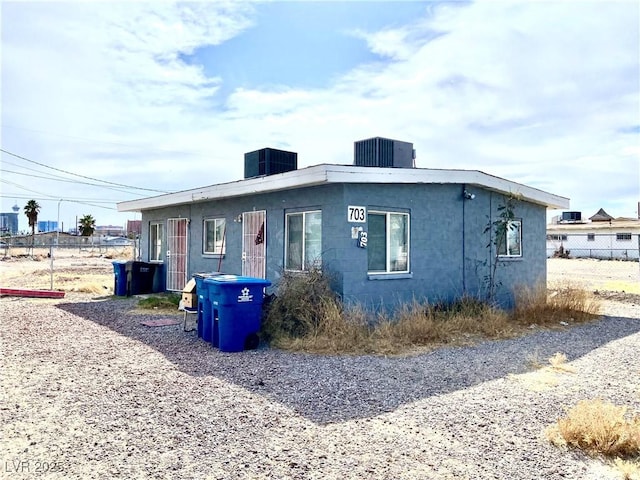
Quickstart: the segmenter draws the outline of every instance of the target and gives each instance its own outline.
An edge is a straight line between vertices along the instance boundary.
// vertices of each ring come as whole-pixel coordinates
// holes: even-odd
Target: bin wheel
[[[247,335],[244,346],[245,350],[253,350],[258,348],[259,342],[259,337],[256,333],[252,333],[248,335]]]

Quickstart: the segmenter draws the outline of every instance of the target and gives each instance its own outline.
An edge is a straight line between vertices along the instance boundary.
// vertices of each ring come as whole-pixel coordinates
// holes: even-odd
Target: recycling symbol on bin
[[[245,302],[252,302],[253,297],[254,296],[250,294],[250,289],[246,287],[241,290],[241,295],[238,296],[238,303]]]

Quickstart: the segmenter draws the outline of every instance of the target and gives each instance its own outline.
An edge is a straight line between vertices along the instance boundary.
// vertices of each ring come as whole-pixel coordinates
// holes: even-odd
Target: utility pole
[[[53,290],[53,284],[54,258],[55,254],[54,250],[54,246],[50,246],[50,290]],[[55,245],[56,249],[59,242],[60,224],[60,205],[63,199],[58,200],[57,213],[56,234]]]

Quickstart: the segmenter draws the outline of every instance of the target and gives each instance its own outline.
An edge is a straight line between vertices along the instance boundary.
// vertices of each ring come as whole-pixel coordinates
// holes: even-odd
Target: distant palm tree
[[[29,225],[32,230],[32,240],[31,245],[33,248],[35,237],[35,228],[37,224],[37,219],[41,208],[39,204],[34,200],[29,200],[24,208],[24,212],[28,219]]]
[[[78,225],[80,230],[81,236],[85,236],[87,237],[92,236],[95,230],[96,220],[89,214],[82,217],[79,221]]]

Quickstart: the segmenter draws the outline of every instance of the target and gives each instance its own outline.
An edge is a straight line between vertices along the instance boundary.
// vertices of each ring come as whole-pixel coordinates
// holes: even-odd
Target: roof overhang
[[[553,209],[569,209],[569,199],[475,170],[426,169],[414,168],[386,168],[322,164],[279,174],[246,179],[130,201],[121,202],[116,205],[119,212],[136,212],[172,206],[244,196],[318,185],[347,183],[356,184],[466,184],[506,194],[519,195],[524,200]]]

